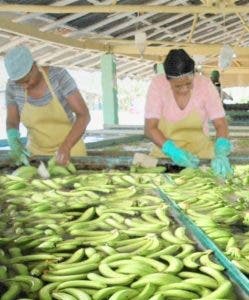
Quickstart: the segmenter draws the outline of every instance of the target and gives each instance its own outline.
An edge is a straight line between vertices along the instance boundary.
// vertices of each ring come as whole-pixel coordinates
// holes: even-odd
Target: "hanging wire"
[[[224,41],[223,39],[223,44],[225,44],[225,39],[227,30],[226,32],[226,17],[224,13],[223,15],[223,35]]]
[[[138,19],[136,23],[135,40],[135,44],[137,48],[141,55],[141,59],[143,59],[143,54],[145,50],[146,46],[146,33],[142,31],[140,27],[140,23],[139,18],[140,14],[138,11],[137,16]]]

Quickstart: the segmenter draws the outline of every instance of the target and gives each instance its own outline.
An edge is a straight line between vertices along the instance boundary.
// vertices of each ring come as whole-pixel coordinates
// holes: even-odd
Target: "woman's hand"
[[[214,147],[215,156],[212,160],[211,163],[211,167],[214,173],[218,176],[224,178],[224,179],[232,176],[233,174],[233,170],[230,164],[229,159],[228,157],[232,150],[232,143],[226,138],[222,137],[218,137],[215,142]]]
[[[65,166],[69,164],[70,160],[70,149],[66,146],[62,144],[59,148],[57,152],[56,153],[55,158],[56,162],[58,165],[62,165]]]
[[[175,143],[171,140],[167,140],[163,145],[162,147],[162,151],[165,155],[169,156],[176,165],[184,167],[197,168],[199,164],[199,160],[197,156],[179,147],[177,147]]]

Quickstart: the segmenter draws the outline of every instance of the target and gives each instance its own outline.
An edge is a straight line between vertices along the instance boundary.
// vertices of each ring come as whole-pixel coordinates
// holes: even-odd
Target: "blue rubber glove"
[[[219,137],[218,139],[217,137],[214,147],[216,157],[217,156],[227,156],[231,153],[232,149],[232,144],[227,138]]]
[[[224,156],[215,156],[215,157],[211,162],[211,167],[213,171],[216,175],[225,179],[233,175],[233,170],[230,164],[228,157]]]
[[[172,140],[168,140],[163,144],[162,148],[162,152],[166,155],[170,157],[173,161],[175,163],[179,166],[186,167],[195,168],[199,165],[199,161],[198,157],[185,150],[184,150],[181,148],[176,146],[174,142]]]
[[[28,157],[30,157],[30,155],[28,151],[25,148],[21,141],[19,131],[15,128],[11,128],[7,130],[8,142],[9,145],[11,150],[10,156],[13,161],[14,161],[16,165],[20,165],[24,164],[25,165],[29,165],[29,162]]]
[[[227,156],[231,153],[232,149],[232,145],[230,141],[228,139],[220,137],[221,138],[217,138],[217,139],[214,146],[215,157],[212,159],[211,163],[211,167],[214,173],[218,176],[224,178],[224,179],[233,175],[233,170],[230,164],[229,159]]]

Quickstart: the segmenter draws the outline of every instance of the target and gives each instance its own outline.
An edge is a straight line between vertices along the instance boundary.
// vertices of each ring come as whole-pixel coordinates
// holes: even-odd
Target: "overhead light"
[[[228,45],[225,45],[221,48],[218,60],[218,64],[219,68],[223,70],[229,67],[230,67],[231,64],[235,54],[232,48]]]
[[[202,55],[193,55],[193,57],[192,57],[195,62],[196,65],[199,66],[197,65],[202,65],[206,60],[206,56]]]
[[[201,72],[202,69],[202,65],[200,64],[199,63],[196,67],[197,72]]]
[[[135,36],[135,44],[137,48],[141,55],[143,55],[144,51],[145,51],[147,38],[146,33],[142,31],[136,31]]]

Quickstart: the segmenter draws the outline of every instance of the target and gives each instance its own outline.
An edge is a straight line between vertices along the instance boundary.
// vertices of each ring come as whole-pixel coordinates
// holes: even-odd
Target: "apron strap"
[[[42,67],[38,66],[39,71],[41,72],[46,83],[50,92],[51,92],[53,98],[57,98],[57,95],[55,93],[53,88],[47,75],[47,74]]]
[[[57,100],[57,96],[54,91],[54,90],[46,73],[43,69],[42,67],[38,66],[38,70],[42,73],[44,79],[48,87],[48,88],[52,95],[52,98],[56,98]],[[25,102],[27,101],[28,97],[27,89],[25,89]]]

